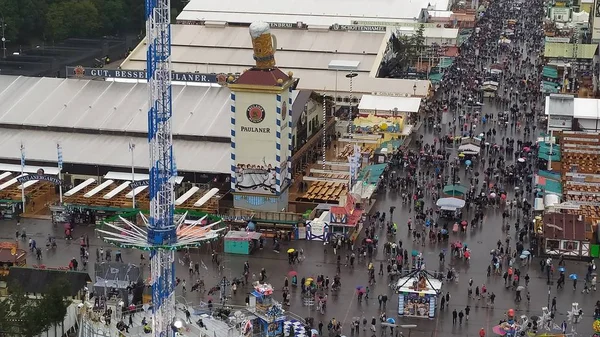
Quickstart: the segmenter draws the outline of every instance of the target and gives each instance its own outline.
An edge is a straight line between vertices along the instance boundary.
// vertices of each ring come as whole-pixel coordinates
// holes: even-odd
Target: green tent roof
[[[453,64],[454,60],[453,58],[449,57],[446,57],[442,58],[438,65],[441,68],[445,68],[449,67]]]
[[[466,194],[468,190],[466,186],[456,184],[454,185],[448,185],[444,187],[443,192],[444,193],[448,195],[462,195]]]
[[[538,158],[542,159],[549,160],[550,154],[550,145],[546,143],[541,143],[539,149],[538,154]],[[551,158],[552,162],[561,162],[560,146],[556,144],[552,146],[552,153]]]
[[[551,66],[544,66],[542,75],[546,77],[552,78],[554,79],[558,78],[558,72],[556,68]]]

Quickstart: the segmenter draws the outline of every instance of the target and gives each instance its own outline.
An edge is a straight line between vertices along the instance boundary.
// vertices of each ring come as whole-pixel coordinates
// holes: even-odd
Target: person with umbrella
[[[522,300],[521,295],[521,291],[525,289],[525,287],[523,286],[518,286],[516,289],[516,296],[515,300],[516,302],[520,302]]]
[[[569,276],[573,281],[573,290],[576,290],[577,286],[577,280],[578,278],[576,274],[570,274]]]

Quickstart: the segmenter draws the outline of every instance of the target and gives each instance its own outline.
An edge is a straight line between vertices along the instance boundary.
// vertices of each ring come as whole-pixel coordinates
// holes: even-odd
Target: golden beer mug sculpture
[[[264,22],[255,22],[250,25],[249,29],[252,40],[253,49],[254,53],[253,57],[256,63],[256,68],[261,69],[270,69],[274,68],[276,64],[274,55],[277,47],[277,41],[275,36],[271,34],[269,24]]]

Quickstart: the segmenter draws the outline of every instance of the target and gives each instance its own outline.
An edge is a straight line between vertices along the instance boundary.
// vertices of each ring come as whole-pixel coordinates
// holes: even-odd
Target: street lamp
[[[136,190],[135,183],[135,174],[134,157],[135,143],[132,142],[134,141],[130,141],[129,145],[129,149],[131,154],[131,169],[132,189],[132,208],[134,209],[136,208],[135,199],[135,188]]]
[[[335,102],[334,109],[337,108],[338,94],[338,90],[337,86],[338,82],[337,79],[337,75],[339,71],[350,71],[350,74],[355,74],[351,76],[354,77],[358,75],[353,72],[357,71],[361,61],[341,60],[332,60],[328,65],[328,69],[336,71],[335,84]],[[350,82],[350,92],[352,92],[352,79]],[[352,96],[352,93],[349,95]]]
[[[356,73],[352,71],[350,71],[350,73],[346,75],[346,78],[349,78],[350,82],[349,93],[349,113],[348,117],[349,121],[349,132],[351,135],[352,131],[352,114],[353,108],[352,104],[353,96],[353,78],[359,75]]]
[[[2,35],[1,39],[2,43],[3,54],[3,58],[6,58],[6,46],[5,29],[6,25],[4,17],[2,13],[0,13],[1,30]]]

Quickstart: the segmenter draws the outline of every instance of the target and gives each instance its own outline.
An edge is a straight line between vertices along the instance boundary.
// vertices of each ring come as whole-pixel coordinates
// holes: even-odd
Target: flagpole
[[[134,155],[135,145],[131,140],[129,144],[129,149],[131,153],[131,172],[133,188],[132,189],[132,208],[134,209],[136,208],[135,199],[135,183],[134,185],[135,179],[134,159]]]
[[[21,143],[20,147],[21,155],[21,176],[25,175],[24,174],[25,160],[25,148],[23,144]],[[25,194],[24,190],[25,186],[23,182],[21,185],[22,209],[22,213],[24,214],[26,209]]]
[[[63,159],[62,153],[62,149],[59,143],[57,143],[57,156],[58,162],[57,160],[58,166],[58,171],[59,169],[58,175],[60,183],[59,184],[59,197],[60,203],[62,206],[63,200],[62,179]]]

